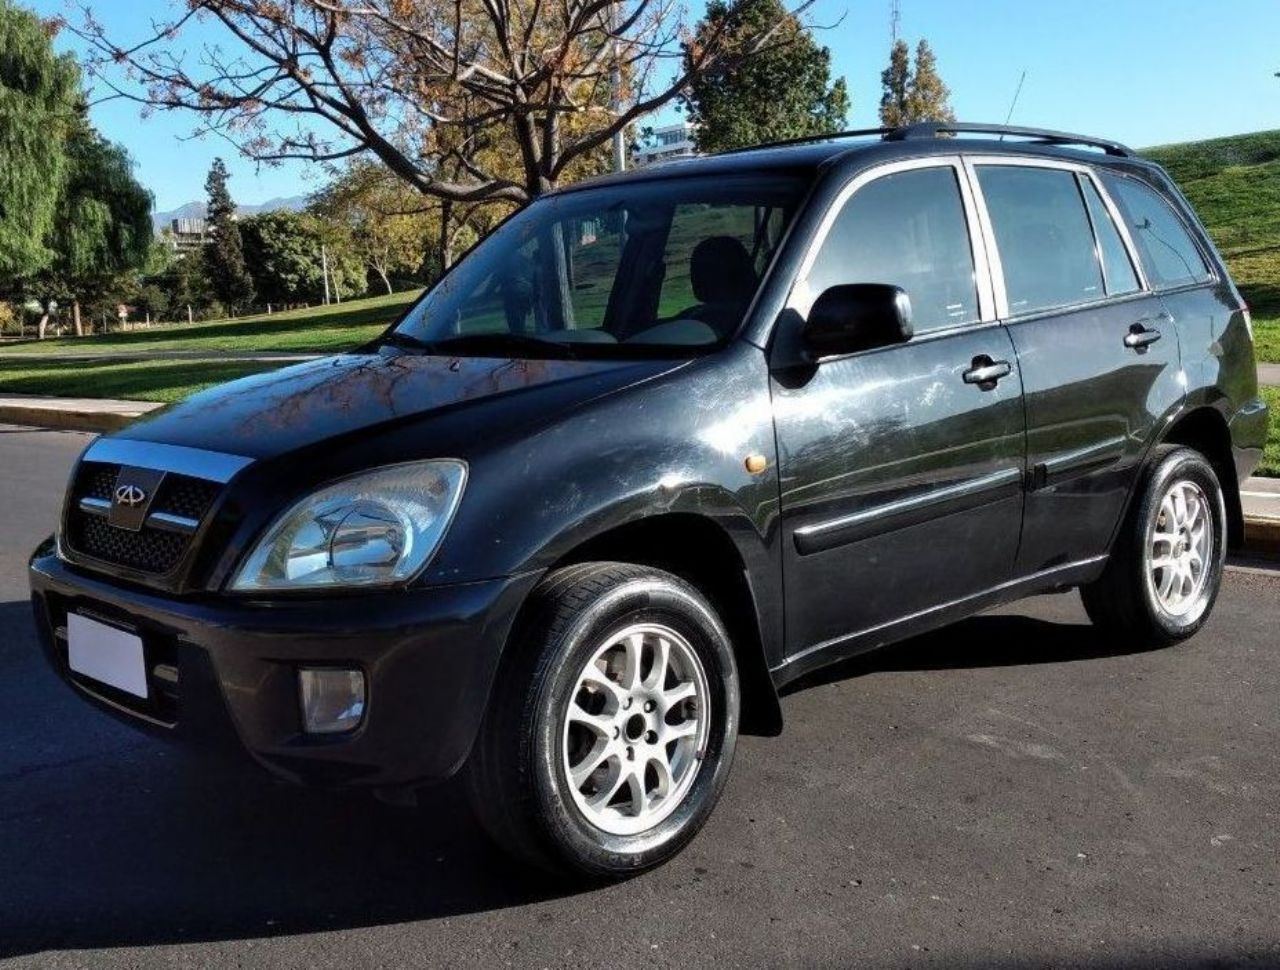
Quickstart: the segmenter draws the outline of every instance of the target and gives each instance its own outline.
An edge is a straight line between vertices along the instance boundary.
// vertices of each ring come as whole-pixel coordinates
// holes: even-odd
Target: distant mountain
[[[237,211],[242,216],[252,215],[260,212],[277,210],[300,211],[305,208],[308,196],[304,195],[277,197],[260,204],[242,205],[238,206]],[[202,218],[206,215],[206,204],[202,201],[192,201],[172,210],[152,213],[153,226],[158,230],[169,226],[173,219]]]

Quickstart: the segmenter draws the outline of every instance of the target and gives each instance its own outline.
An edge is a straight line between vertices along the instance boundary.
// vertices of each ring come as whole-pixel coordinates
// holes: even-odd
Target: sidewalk
[[[1280,364],[1272,363],[1258,362],[1257,367],[1259,384],[1271,386],[1280,386]]]

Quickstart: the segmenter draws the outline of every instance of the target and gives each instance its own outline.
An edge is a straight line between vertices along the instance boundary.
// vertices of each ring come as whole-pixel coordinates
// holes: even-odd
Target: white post
[[[330,301],[329,280],[327,256],[327,250],[323,243],[321,247],[322,263],[322,271],[324,290],[324,304],[329,305]]]
[[[615,119],[622,114],[622,76],[620,60],[620,49],[616,34],[619,22],[619,2],[612,2],[609,8],[609,28],[614,37],[612,44],[613,48],[614,62],[611,79],[611,105]],[[614,171],[619,172],[625,171],[626,167],[624,128],[621,128],[613,134],[613,153]]]

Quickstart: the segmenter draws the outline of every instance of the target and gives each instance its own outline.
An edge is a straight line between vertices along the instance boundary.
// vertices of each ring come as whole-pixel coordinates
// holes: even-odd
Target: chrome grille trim
[[[81,461],[88,461],[145,468],[203,479],[225,485],[236,474],[253,462],[252,458],[181,446],[122,438],[99,438],[91,444],[81,457]]]

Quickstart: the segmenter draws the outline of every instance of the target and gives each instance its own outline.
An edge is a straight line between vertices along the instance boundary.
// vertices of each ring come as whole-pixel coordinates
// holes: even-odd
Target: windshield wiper
[[[453,336],[433,341],[423,341],[407,335],[403,335],[426,353],[444,355],[469,353],[500,353],[519,356],[531,354],[538,357],[553,356],[571,358],[577,356],[569,344],[540,338],[525,334],[509,332],[487,332]]]

